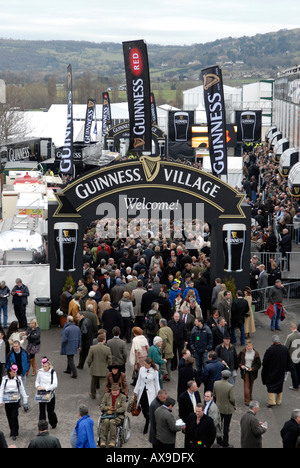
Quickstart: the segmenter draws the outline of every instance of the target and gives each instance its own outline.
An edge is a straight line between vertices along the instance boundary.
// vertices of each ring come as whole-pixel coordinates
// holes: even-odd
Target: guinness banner
[[[130,137],[129,150],[134,151],[146,152],[151,153],[152,146],[151,135],[151,115],[150,92],[150,82],[148,56],[146,44],[143,40],[135,41],[123,42],[123,48],[125,67],[127,86],[127,92],[129,112],[130,130]]]
[[[244,142],[256,142],[261,140],[262,118],[262,111],[254,110],[248,110],[244,111],[235,111],[236,119],[236,124],[238,128],[237,136],[237,140],[239,143]]]
[[[88,99],[85,123],[84,134],[84,143],[86,144],[90,144],[91,142],[91,131],[92,123],[94,118],[95,108],[96,101],[93,99]]]
[[[156,106],[155,97],[153,93],[150,93],[151,110],[152,124],[156,126],[158,125],[158,121],[157,114]]]
[[[194,158],[194,151],[192,147],[191,141],[192,137],[192,127],[194,124],[194,111],[186,111],[181,110],[177,111],[169,111],[168,126],[168,154],[170,158],[177,159],[178,157],[182,159],[190,159]]]
[[[221,70],[218,66],[214,66],[202,70],[203,83],[204,89],[204,96],[209,136],[209,147],[212,169],[212,173],[217,176],[223,175],[227,175],[227,156],[226,133],[226,125],[225,104],[224,100],[222,76]]]
[[[109,126],[110,126],[112,122],[111,113],[110,99],[109,94],[108,92],[104,92],[102,96],[103,96],[102,118],[102,136],[105,137]]]
[[[69,176],[73,176],[73,107],[72,84],[72,68],[70,64],[67,69],[68,98],[67,115],[67,123],[64,144],[63,150],[61,156],[60,167],[60,171],[61,175]]]

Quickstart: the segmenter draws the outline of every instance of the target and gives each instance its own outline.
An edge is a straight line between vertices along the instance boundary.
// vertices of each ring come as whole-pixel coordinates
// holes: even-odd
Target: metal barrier
[[[287,252],[285,256],[280,252],[251,252],[251,259],[255,255],[258,259],[260,263],[264,264],[268,273],[270,272],[270,260],[274,259],[283,275],[283,278],[296,280],[300,279],[300,251],[296,252]]]
[[[270,304],[269,298],[269,294],[270,290],[273,286],[261,289],[252,290],[252,304],[254,307],[254,312],[265,312]],[[283,283],[287,294],[284,294],[284,301],[283,306],[287,307],[292,304],[295,305],[300,304],[300,281],[289,283]]]

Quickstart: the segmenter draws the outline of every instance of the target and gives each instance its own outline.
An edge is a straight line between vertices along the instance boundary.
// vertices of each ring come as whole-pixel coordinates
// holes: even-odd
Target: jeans
[[[240,330],[240,342],[241,346],[245,345],[245,337],[244,324],[240,324],[237,328],[241,329]],[[231,331],[232,338],[232,342],[234,345],[237,341],[235,332],[235,328],[232,328]]]
[[[1,323],[5,329],[7,326],[7,304],[5,305],[1,305],[0,303],[0,324],[1,326]],[[1,320],[1,313],[3,309],[3,324]]]
[[[198,352],[196,351],[194,356],[195,358],[196,364],[196,368],[199,374],[199,376],[201,376],[203,369],[205,362],[206,364],[207,358],[207,353],[206,351],[202,352]]]
[[[280,324],[281,314],[282,310],[279,308],[278,304],[274,304],[274,314],[272,318],[271,319],[271,330],[275,330],[273,329],[279,330],[280,328],[279,324]]]

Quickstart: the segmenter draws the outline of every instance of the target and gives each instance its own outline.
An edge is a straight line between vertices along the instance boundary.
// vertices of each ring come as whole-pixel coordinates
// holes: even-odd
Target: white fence
[[[14,287],[16,278],[21,278],[23,283],[29,288],[30,295],[28,298],[28,304],[26,309],[27,321],[35,317],[35,309],[34,300],[39,297],[50,297],[50,265],[31,264],[29,265],[0,265],[0,281],[5,281],[10,290]],[[16,320],[12,303],[12,295],[8,299],[8,323],[11,323],[11,321]]]

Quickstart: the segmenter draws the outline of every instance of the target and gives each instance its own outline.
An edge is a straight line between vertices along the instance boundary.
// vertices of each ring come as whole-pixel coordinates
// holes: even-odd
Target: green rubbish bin
[[[51,302],[50,298],[44,297],[40,297],[42,298],[37,298],[34,300],[35,308],[35,313],[38,324],[41,330],[47,330],[50,328],[51,310]]]

